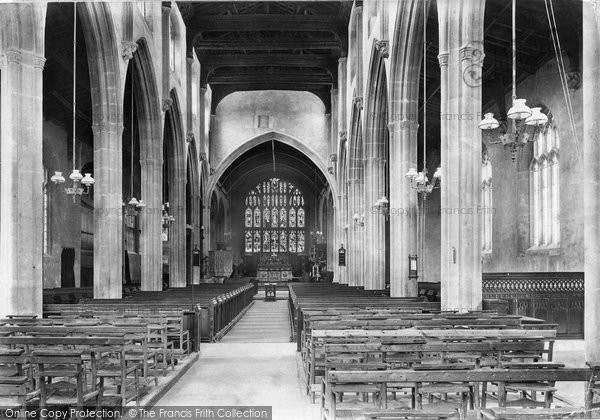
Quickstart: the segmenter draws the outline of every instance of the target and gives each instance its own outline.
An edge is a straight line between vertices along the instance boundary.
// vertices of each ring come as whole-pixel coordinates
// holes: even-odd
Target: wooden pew
[[[439,353],[443,355],[436,363],[455,362],[466,359],[480,367],[484,354],[496,353],[499,358],[483,364],[499,366],[509,353],[528,351],[531,356],[541,360],[548,341],[553,341],[556,332],[549,330],[468,330],[421,330],[408,328],[400,330],[316,330],[312,332],[313,339],[308,353],[310,356],[306,364],[306,388],[314,403],[316,393],[320,388],[317,379],[326,367],[327,350],[336,349],[335,345],[346,345],[355,350],[363,344],[365,354],[379,353],[380,357],[392,367],[412,367],[423,355]],[[401,353],[403,357],[389,358],[391,353]],[[387,346],[377,347],[377,344],[387,344]]]
[[[1,326],[0,335],[11,334],[12,336],[0,337],[0,344],[19,343],[25,345],[26,351],[29,352],[29,348],[45,344],[50,345],[77,345],[80,338],[75,336],[94,336],[104,339],[113,338],[117,339],[122,338],[130,340],[125,356],[126,361],[135,362],[142,371],[144,381],[148,384],[150,371],[153,375],[154,383],[158,385],[158,371],[157,352],[148,347],[147,334],[138,327],[93,326],[89,327],[47,326]],[[55,337],[57,341],[50,340]],[[42,339],[37,341],[36,337]],[[74,338],[75,341],[68,341]],[[108,341],[108,345],[113,344]]]
[[[107,337],[95,336],[73,336],[63,337],[31,336],[23,335],[4,337],[0,337],[0,345],[20,348],[9,351],[19,354],[20,359],[16,361],[23,364],[27,363],[35,351],[51,351],[59,353],[64,350],[77,351],[85,361],[93,359],[96,366],[96,377],[112,381],[117,389],[117,396],[121,398],[121,402],[123,406],[134,399],[139,404],[140,390],[137,364],[128,364],[127,354],[131,348],[135,347],[131,338],[127,338],[124,334]],[[8,351],[4,349],[0,354]],[[103,395],[110,396],[110,392]]]
[[[479,368],[464,370],[431,370],[397,369],[377,371],[341,370],[331,370],[327,372],[324,381],[326,406],[323,411],[326,419],[336,419],[336,402],[332,389],[337,384],[370,384],[379,385],[386,390],[389,383],[401,382],[434,383],[460,382],[469,383],[503,382],[508,383],[528,380],[541,381],[580,381],[588,383],[593,376],[593,370],[586,368],[559,368],[537,369],[511,369],[499,368],[495,369]],[[586,388],[586,395],[590,390]],[[383,409],[387,408],[384,403]]]

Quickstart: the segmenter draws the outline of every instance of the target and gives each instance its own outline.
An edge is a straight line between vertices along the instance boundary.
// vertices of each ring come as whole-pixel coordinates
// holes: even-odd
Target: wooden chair
[[[20,410],[19,418],[24,418],[26,417],[23,411],[27,409],[28,404],[36,405],[39,400],[40,390],[31,391],[32,385],[29,378],[26,376],[19,376],[3,377],[0,377],[0,406],[4,410]],[[0,416],[4,416],[6,414],[0,409]]]
[[[32,354],[32,361],[36,367],[36,375],[40,396],[40,408],[46,408],[50,406],[64,406],[75,407],[79,410],[83,409],[86,404],[93,402],[93,406],[98,407],[102,397],[103,387],[103,377],[96,383],[97,375],[95,359],[93,356],[89,367],[91,383],[87,384],[82,352],[73,351],[34,350]]]
[[[546,409],[538,408],[539,409],[532,408],[497,408],[485,409],[481,411],[482,417],[485,419],[500,420],[537,420],[560,419],[584,418],[586,414],[586,410],[582,408],[572,407],[563,407],[559,408]]]
[[[555,381],[550,380],[546,381],[532,381],[510,382],[498,382],[498,403],[501,408],[515,406],[525,408],[529,408],[542,407],[547,409],[551,408],[554,393],[556,392]],[[561,368],[565,365],[559,363],[547,362],[529,363],[520,362],[516,363],[503,363],[504,368],[534,369],[557,368]],[[511,401],[506,398],[509,392],[519,393],[521,398]],[[544,401],[537,400],[536,396],[538,392],[544,393]]]
[[[395,420],[399,419],[416,420],[429,420],[452,419],[460,418],[457,410],[450,409],[438,410],[432,412],[410,409],[389,409],[387,410],[381,410],[365,411],[360,418],[360,420]]]

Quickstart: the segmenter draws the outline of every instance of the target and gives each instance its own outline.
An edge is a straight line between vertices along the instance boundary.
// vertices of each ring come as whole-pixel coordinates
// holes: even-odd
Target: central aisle
[[[156,406],[180,406],[184,405],[203,406],[229,405],[238,406],[273,406],[273,420],[316,420],[320,418],[320,406],[311,404],[302,387],[297,364],[295,343],[211,343],[201,345],[201,354],[199,359],[162,399],[157,402]]]
[[[273,420],[316,420],[320,418],[320,406],[311,404],[305,393],[303,382],[302,367],[297,357],[296,343],[290,343],[290,331],[287,300],[268,302],[257,300],[249,310],[220,343],[201,344],[200,358],[162,399],[157,402],[156,406],[273,406]]]
[[[291,334],[290,329],[288,304],[288,300],[279,300],[271,302],[256,300],[253,305],[231,331],[226,334],[221,341],[221,343],[289,343]]]

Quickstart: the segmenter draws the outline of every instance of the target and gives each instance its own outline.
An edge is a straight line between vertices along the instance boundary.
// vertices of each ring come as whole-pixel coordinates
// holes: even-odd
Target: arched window
[[[492,185],[492,167],[486,151],[483,156],[482,169],[482,188],[481,209],[480,213],[482,218],[481,222],[482,226],[482,253],[492,253],[492,238],[493,226],[492,226],[494,210],[493,206]]]
[[[530,165],[530,239],[532,248],[555,248],[560,247],[560,185],[559,140],[556,128],[551,124],[543,131],[539,133],[534,146],[534,152],[532,161]]]
[[[246,207],[244,211],[245,241],[245,253],[277,253],[282,252],[303,253],[305,249],[305,202],[302,192],[292,183],[275,177],[257,184],[247,195],[245,201]]]

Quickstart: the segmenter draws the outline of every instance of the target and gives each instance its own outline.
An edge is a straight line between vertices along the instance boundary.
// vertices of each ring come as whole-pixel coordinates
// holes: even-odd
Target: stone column
[[[441,283],[442,309],[477,310],[482,307],[480,216],[477,211],[480,204],[481,154],[481,134],[477,123],[480,119],[481,107],[481,74],[483,42],[484,0],[467,0],[459,2],[452,0],[438,0],[439,36],[439,60],[441,71],[441,165],[442,169],[441,192]]]
[[[348,251],[348,242],[346,238],[347,229],[345,227],[347,223],[348,212],[347,201],[347,176],[344,172],[348,169],[341,165],[342,151],[345,146],[347,139],[347,61],[347,57],[340,57],[338,61],[338,135],[337,161],[340,162],[333,165],[338,168],[337,172],[338,188],[339,194],[337,198],[337,205],[335,211],[336,228],[335,259],[336,275],[334,278],[337,283],[348,284],[347,273],[347,266],[339,266],[337,251],[342,244]]]
[[[43,195],[42,130],[43,124],[42,101],[43,97],[42,74],[45,60],[43,56],[43,38],[46,5],[0,5],[0,13],[14,13],[11,17],[20,21],[5,23],[14,38],[3,42],[17,41],[21,38],[33,38],[40,42],[31,41],[31,47],[18,45],[2,45],[4,52],[2,63],[0,154],[0,177],[2,187],[0,191],[0,263],[2,274],[0,278],[0,317],[10,314],[36,314],[41,317],[43,282],[42,272],[43,234]],[[22,22],[31,22],[36,26],[28,27]]]
[[[169,285],[171,288],[186,287],[186,187],[186,166],[175,168],[172,172],[172,177],[170,180],[170,202],[172,214],[175,219],[170,228],[170,254],[169,277]],[[180,165],[183,160],[185,166],[185,160],[182,158],[175,158],[176,165]],[[184,140],[175,137],[175,141],[179,142]]]
[[[392,179],[390,183],[390,294],[394,297],[418,296],[418,281],[408,279],[409,265],[408,256],[417,254],[417,195],[405,177],[408,169],[417,165],[417,157],[419,90],[421,75],[423,40],[423,15],[430,5],[420,0],[412,0],[401,3],[396,25],[414,25],[415,30],[409,31],[398,30],[398,36],[394,40],[392,55],[392,76],[390,81],[391,109],[389,128],[390,142],[390,175]]]
[[[122,122],[113,122],[93,124],[94,144],[94,175],[96,182],[94,189],[94,298],[101,299],[120,299],[122,295],[123,236],[122,175],[122,135],[123,127]],[[116,113],[113,118],[117,119]]]
[[[600,364],[600,182],[600,137],[598,119],[600,112],[600,104],[596,94],[600,89],[600,2],[595,0],[583,2],[583,98],[584,136],[583,140],[584,206],[584,261],[585,283],[585,352],[586,362]]]
[[[351,233],[350,253],[351,263],[348,285],[353,286],[365,286],[365,266],[364,262],[366,258],[365,251],[365,231],[364,224],[356,222],[352,216],[357,213],[361,219],[364,212],[363,204],[364,198],[362,197],[363,189],[362,187],[363,179],[350,179],[349,186],[351,197],[351,203],[350,208],[351,220],[349,221]]]
[[[146,291],[162,291],[162,241],[161,237],[162,229],[162,214],[161,210],[162,202],[162,171],[163,163],[162,159],[151,157],[145,157],[140,160],[141,172],[141,195],[148,206],[138,215],[141,228],[140,243],[142,281],[141,290]]]
[[[381,156],[371,156],[366,159],[365,174],[365,203],[364,207],[365,221],[365,248],[364,252],[366,261],[365,280],[365,289],[381,290],[385,288],[385,218],[374,205],[385,193],[385,159]],[[369,147],[368,142],[377,142],[378,144],[379,139],[369,139],[367,142],[367,150]],[[379,147],[379,144],[374,147]]]
[[[210,105],[207,96],[208,96],[207,87],[205,86],[200,88],[199,97],[199,131],[200,137],[199,142],[199,146],[198,150],[201,154],[207,152],[208,138],[208,132],[209,122],[206,121],[206,118],[210,109]]]
[[[410,167],[416,167],[417,155],[417,135],[419,123],[415,120],[402,119],[389,124],[390,136],[390,174],[394,174],[390,186],[390,253],[391,257],[390,266],[390,295],[394,297],[409,297],[418,295],[418,285],[416,280],[409,279],[409,265],[408,256],[417,254],[417,232],[416,228],[417,202],[417,194],[411,187],[405,175]],[[400,118],[401,113],[393,116]],[[418,98],[413,98],[415,103]]]

